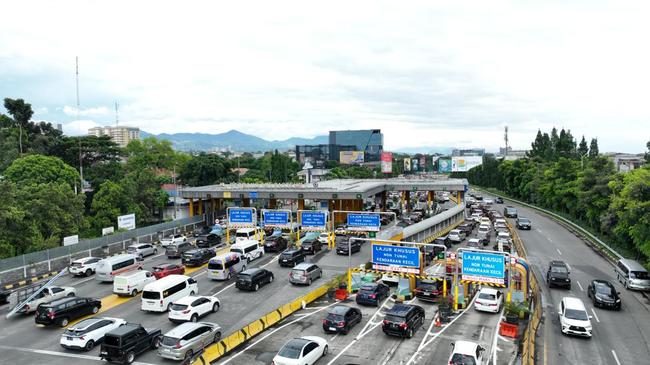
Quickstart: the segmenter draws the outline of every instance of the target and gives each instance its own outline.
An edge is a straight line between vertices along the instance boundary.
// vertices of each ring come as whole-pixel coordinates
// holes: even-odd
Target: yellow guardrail
[[[234,332],[220,341],[206,348],[201,357],[192,363],[195,365],[201,365],[207,363],[212,363],[230,352],[239,346],[298,310],[302,309],[304,305],[308,304],[326,294],[330,288],[337,288],[340,282],[345,279],[345,275],[341,275],[329,281],[325,284],[306,294],[270,312],[240,329]]]

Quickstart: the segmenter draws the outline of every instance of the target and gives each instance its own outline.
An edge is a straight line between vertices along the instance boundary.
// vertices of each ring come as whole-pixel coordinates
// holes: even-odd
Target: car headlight
[[[616,303],[620,303],[622,301],[620,299],[616,299]]]

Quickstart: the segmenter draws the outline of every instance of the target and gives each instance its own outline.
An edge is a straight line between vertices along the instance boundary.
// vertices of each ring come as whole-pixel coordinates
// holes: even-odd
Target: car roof
[[[164,336],[178,338],[182,337],[198,328],[206,325],[206,323],[200,322],[184,322],[171,330],[165,333]]]
[[[303,270],[308,268],[315,264],[311,263],[301,263],[292,268],[294,269]]]
[[[86,257],[74,260],[71,262],[85,262],[92,259],[101,259],[97,257],[92,257],[92,256],[90,257]]]
[[[146,270],[132,270],[118,275],[117,277],[129,277],[138,275],[142,275],[139,273],[144,273],[149,272]]]
[[[329,312],[331,314],[335,314],[339,315],[344,314],[351,310],[353,308],[343,305],[336,305],[338,306],[334,306]]]
[[[393,307],[386,312],[388,314],[400,316],[406,315],[407,313],[415,308],[422,308],[416,305],[400,304],[395,304]]]
[[[83,330],[89,327],[102,320],[106,319],[110,319],[112,318],[107,318],[91,317],[93,318],[88,318],[81,321],[72,326],[71,326],[67,329],[74,330]]]
[[[552,260],[549,265],[552,266],[562,266],[566,267],[567,266],[566,263],[560,260]]]
[[[243,271],[242,270],[241,274],[246,274],[251,275],[261,271],[265,269],[257,268],[250,268]]]
[[[88,298],[78,297],[67,297],[59,299],[50,302],[48,303],[42,304],[42,306],[56,306],[73,300],[80,299],[86,299]]]
[[[613,284],[610,282],[606,280],[600,279],[596,279],[592,281],[592,282],[597,285],[604,285],[609,287],[613,287]]]
[[[491,288],[490,288],[485,287],[480,289],[480,292],[490,294],[496,295],[498,291],[498,290]]]
[[[171,263],[166,263],[158,265],[157,265],[152,268],[167,268],[171,266],[180,266],[179,264]]]
[[[189,305],[190,304],[197,299],[201,298],[201,296],[187,296],[173,302],[175,304]]]
[[[464,354],[469,355],[475,356],[476,354],[476,350],[478,346],[478,344],[473,342],[460,340],[461,341],[455,341],[454,348],[454,353]]]
[[[126,324],[110,331],[108,334],[119,337],[121,337],[141,327],[139,324],[130,323],[126,323]]]
[[[286,253],[288,253],[286,254],[297,252],[301,250],[298,248],[289,248],[282,252],[283,254]]]
[[[565,307],[571,309],[582,310],[586,311],[584,304],[581,299],[573,297],[564,297],[563,300],[565,304]]]

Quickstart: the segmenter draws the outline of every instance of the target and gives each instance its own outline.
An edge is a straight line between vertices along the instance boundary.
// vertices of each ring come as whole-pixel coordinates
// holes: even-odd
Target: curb
[[[10,290],[25,286],[31,284],[32,284],[40,280],[56,275],[58,272],[53,271],[55,272],[51,272],[40,275],[24,280],[22,280],[12,284],[4,285],[3,289],[7,290]]]

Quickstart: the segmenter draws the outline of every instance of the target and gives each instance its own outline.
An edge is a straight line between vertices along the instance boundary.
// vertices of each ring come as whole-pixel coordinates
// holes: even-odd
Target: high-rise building
[[[381,153],[383,150],[383,135],[379,129],[373,129],[369,130],[355,130],[329,131],[330,159],[339,161],[339,158],[341,150],[336,146],[348,146],[352,145],[356,146],[356,151],[360,151],[364,153],[364,162],[376,162],[380,161]]]
[[[135,140],[140,138],[140,132],[139,128],[123,126],[106,126],[104,127],[94,127],[89,129],[88,132],[89,135],[100,136],[107,135],[111,137],[111,139],[121,147],[126,147],[131,140]]]
[[[453,149],[452,152],[452,156],[483,156],[485,153],[485,149],[483,148],[460,149],[459,149]]]

